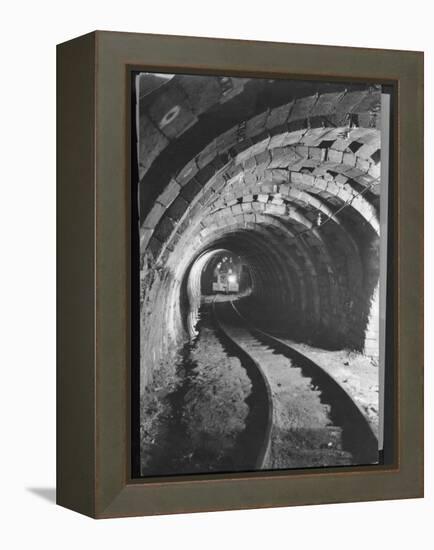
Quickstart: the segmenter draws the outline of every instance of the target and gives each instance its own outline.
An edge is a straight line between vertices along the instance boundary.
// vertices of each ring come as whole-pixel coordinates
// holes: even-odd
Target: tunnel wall
[[[167,269],[156,269],[154,261],[150,256],[145,254],[142,258],[141,283],[140,334],[140,354],[142,367],[140,371],[140,389],[142,393],[154,380],[154,376],[157,371],[161,377],[169,378],[175,376],[176,363],[179,357],[179,350],[187,339],[181,315],[180,290],[180,282],[175,278],[174,273]]]
[[[209,130],[198,112],[188,125],[182,117],[172,129],[165,129],[164,139],[149,163],[142,166],[140,243],[142,263],[142,342],[143,384],[149,383],[153,371],[171,357],[187,336],[182,313],[182,286],[192,264],[204,252],[222,247],[242,256],[249,264],[255,290],[247,304],[253,318],[266,324],[273,320],[291,335],[318,346],[375,351],[375,290],[378,280],[378,261],[376,249],[379,231],[380,147],[379,90],[368,89],[315,93],[260,112],[230,127],[230,123],[238,112],[226,118],[227,130],[209,139]],[[177,166],[181,145],[191,151],[192,143],[198,147],[186,164]],[[208,139],[207,145],[193,139],[202,127]],[[174,153],[170,173],[166,169],[169,150]],[[239,107],[245,85],[236,94]],[[143,129],[143,138],[149,147],[149,137]],[[156,200],[143,200],[151,197],[150,188]],[[160,192],[156,194],[157,174]],[[170,105],[170,93],[165,106]]]
[[[379,359],[379,284],[375,289],[374,294],[371,299],[371,305],[368,318],[368,322],[365,331],[364,354],[377,360]]]

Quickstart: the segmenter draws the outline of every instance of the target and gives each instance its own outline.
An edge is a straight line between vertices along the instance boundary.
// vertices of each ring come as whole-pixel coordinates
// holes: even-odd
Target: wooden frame
[[[57,504],[96,518],[387,499],[422,497],[423,493],[423,85],[423,53],[417,52],[378,50],[106,32],[95,32],[58,46],[58,276],[57,459]],[[395,295],[394,344],[396,383],[396,459],[392,465],[338,469],[220,474],[130,480],[129,453],[129,380],[130,348],[129,257],[130,251],[129,198],[129,100],[126,79],[131,69],[142,66],[246,75],[298,75],[318,78],[375,80],[396,86],[394,183],[397,191],[394,198]]]

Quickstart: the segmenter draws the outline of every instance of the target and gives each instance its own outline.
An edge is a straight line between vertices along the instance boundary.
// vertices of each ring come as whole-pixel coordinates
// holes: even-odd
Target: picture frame
[[[423,497],[423,53],[417,52],[138,34],[97,31],[59,45],[57,54],[58,172],[58,328],[57,391],[57,504],[95,518],[131,516]],[[394,262],[387,268],[393,278],[391,305],[391,336],[387,343],[395,379],[389,396],[393,403],[393,456],[388,464],[337,468],[306,469],[131,478],[131,385],[133,354],[132,346],[131,227],[131,121],[134,112],[130,92],[132,70],[152,71],[271,78],[311,78],[330,81],[382,82],[394,89],[393,159],[390,166],[394,190],[389,226]]]

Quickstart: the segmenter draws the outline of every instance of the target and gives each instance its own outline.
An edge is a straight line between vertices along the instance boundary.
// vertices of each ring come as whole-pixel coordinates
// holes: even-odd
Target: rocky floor
[[[346,350],[336,351],[331,351],[320,349],[304,344],[287,341],[292,347],[309,358],[320,366],[342,386],[358,406],[362,413],[368,421],[375,435],[378,437],[379,419],[379,371],[378,364],[373,360],[359,353]]]
[[[302,369],[292,360],[282,355],[260,342],[245,328],[226,325],[225,328],[260,366],[271,393],[273,409],[269,448],[262,469],[283,469],[349,465],[355,463],[352,454],[343,448],[342,428],[334,425],[330,413],[330,406],[324,402],[321,390],[314,386],[311,379],[303,374]]]
[[[185,346],[174,364],[163,366],[153,385],[147,391],[142,401],[141,446],[141,470],[143,476],[149,476],[243,470],[246,463],[246,435],[255,423],[251,408],[254,395],[251,381],[240,359],[230,352],[222,339],[216,333],[210,317],[202,310],[199,334],[195,341]],[[348,450],[340,423],[331,412],[326,396],[312,381],[293,359],[283,356],[254,339],[247,329],[238,328],[238,338],[244,341],[246,350],[262,368],[271,390],[273,403],[273,419],[270,442],[263,468],[270,469],[334,466],[354,464],[354,458]],[[350,396],[368,421],[374,434],[378,435],[378,367],[366,357],[346,351],[331,352],[292,342],[287,342],[295,349],[324,369]]]
[[[243,433],[249,409],[245,401],[249,395],[251,387],[250,380],[236,357],[228,357],[215,333],[203,322],[199,336],[194,344],[185,348],[178,364],[176,380],[169,391],[163,395],[159,389],[149,392],[148,401],[153,404],[156,411],[152,425],[147,434],[142,434],[141,448],[142,464],[142,475],[168,475],[178,473],[193,473],[215,471],[229,471],[239,469],[237,445],[239,437]]]

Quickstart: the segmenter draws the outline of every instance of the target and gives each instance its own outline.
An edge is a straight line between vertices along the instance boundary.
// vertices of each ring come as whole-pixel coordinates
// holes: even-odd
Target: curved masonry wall
[[[271,322],[291,336],[315,345],[363,350],[369,355],[378,354],[378,329],[375,325],[377,310],[379,207],[380,172],[379,91],[375,89],[302,94],[298,98],[257,113],[251,105],[250,117],[224,129],[221,123],[211,127],[223,132],[211,135],[205,114],[222,99],[218,95],[203,104],[201,112],[183,114],[177,128],[151,133],[157,119],[155,104],[144,111],[140,126],[142,147],[154,143],[151,156],[141,167],[141,224],[140,233],[143,295],[142,300],[142,387],[149,383],[153,372],[172,356],[188,336],[186,313],[188,278],[191,268],[203,253],[223,248],[238,254],[248,264],[255,290],[248,302],[249,312],[259,322]],[[237,109],[248,87],[244,80],[230,101],[237,102],[231,113],[233,118],[239,116]],[[166,171],[169,154],[173,153],[172,171]],[[190,149],[189,158],[174,153]],[[176,92],[169,89],[165,107]],[[195,137],[206,135],[206,143]],[[154,114],[154,122],[150,119],[149,108]],[[179,167],[180,159],[188,161]]]

